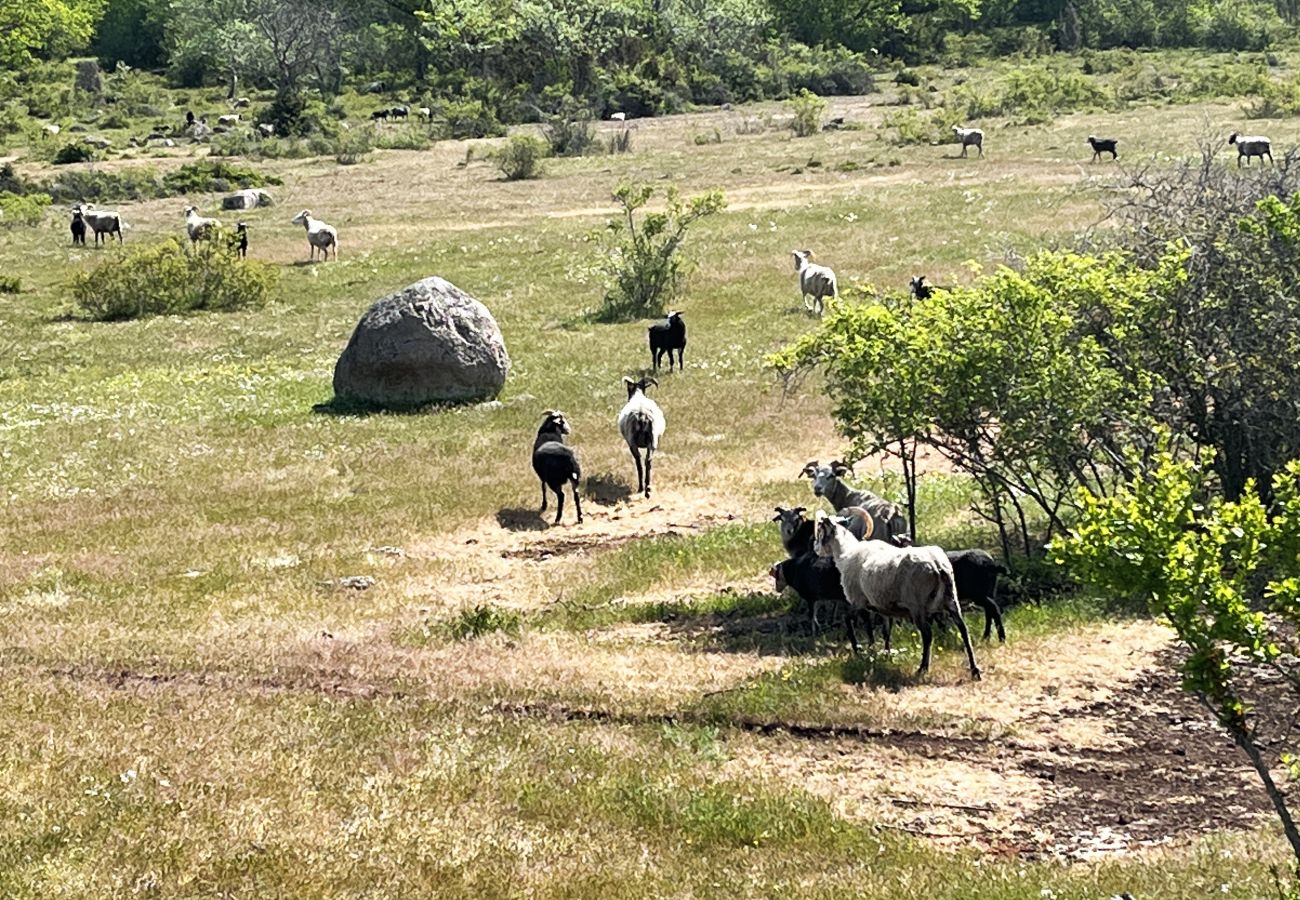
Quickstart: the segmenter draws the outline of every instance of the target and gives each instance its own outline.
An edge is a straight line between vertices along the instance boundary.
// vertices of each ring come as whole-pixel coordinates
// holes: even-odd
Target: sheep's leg
[[[982,147],[982,143],[976,145],[979,152],[979,157],[982,158],[983,154]]]
[[[539,513],[547,511],[548,503],[547,486],[544,480],[541,483],[542,502]]]
[[[645,477],[644,494],[646,498],[649,498],[651,493],[651,478],[652,460],[654,451],[653,447],[646,448],[645,471]]]
[[[577,515],[577,522],[581,523],[583,519],[582,514],[579,496],[578,483],[576,477],[571,483],[574,504]],[[561,492],[561,497],[563,496]]]
[[[976,662],[968,629],[961,614],[959,605],[956,610],[956,623],[963,640],[970,667],[972,680],[981,680],[982,674]],[[926,657],[928,662],[929,636],[927,632],[926,639],[927,648]]]
[[[892,634],[892,619],[888,617],[882,617],[882,629],[884,637],[884,646],[886,653],[891,652],[892,648],[891,644]]]
[[[856,655],[861,655],[861,648],[854,627],[853,621],[855,612],[852,606],[849,606],[845,620],[846,628],[853,653]]]
[[[932,626],[928,617],[919,620],[918,627],[922,637],[923,647],[922,658],[919,669],[916,673],[918,677],[927,674],[930,665],[933,634]]]
[[[629,449],[634,458],[636,466],[638,479],[636,492],[641,493],[644,488],[644,479],[641,459],[637,449],[630,446]]]
[[[554,522],[557,525],[561,523],[564,504],[564,494],[562,488],[556,490],[557,500],[557,510]]]
[[[1005,643],[1006,638],[1004,625],[999,605],[996,598],[996,588],[994,592],[988,599],[989,607],[997,630],[999,642]],[[986,630],[985,639],[988,640],[987,627],[986,622]]]

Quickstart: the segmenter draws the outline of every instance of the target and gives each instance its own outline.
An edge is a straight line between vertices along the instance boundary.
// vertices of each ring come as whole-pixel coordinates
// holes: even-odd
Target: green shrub
[[[539,177],[541,173],[541,164],[547,153],[547,145],[543,140],[527,135],[516,135],[511,137],[505,145],[492,154],[492,159],[508,181],[524,180]]]
[[[104,321],[129,319],[202,310],[229,310],[264,305],[274,282],[275,271],[260,263],[241,260],[236,254],[227,234],[220,234],[212,240],[200,242],[189,252],[175,239],[135,250],[102,263],[94,269],[77,275],[72,284],[73,300],[89,318]]]
[[[451,137],[457,139],[492,137],[505,135],[505,128],[499,120],[496,111],[480,100],[447,100],[442,102],[442,115],[446,122]]]
[[[69,143],[59,148],[54,155],[52,162],[56,165],[62,165],[83,162],[93,159],[93,152],[87,145],[76,143]]]
[[[623,218],[610,220],[604,228],[589,236],[600,243],[597,266],[606,283],[606,292],[602,306],[596,315],[596,320],[610,322],[662,315],[667,302],[680,293],[689,265],[680,251],[688,229],[698,219],[721,211],[726,206],[722,192],[717,190],[683,201],[675,188],[667,188],[665,211],[636,215],[654,193],[654,187],[622,182],[613,194],[623,209]]]
[[[826,101],[804,88],[798,95],[787,102],[787,106],[793,111],[794,117],[790,126],[796,135],[802,137],[820,133],[822,117],[827,107]]]
[[[377,148],[388,150],[424,150],[433,142],[441,137],[440,124],[424,125],[413,123],[402,127],[381,129],[375,136],[374,143]]]
[[[183,165],[179,169],[166,173],[162,178],[162,186],[166,196],[228,191],[233,187],[244,188],[263,187],[269,185],[282,185],[283,181],[277,177],[265,175],[251,168],[238,166],[219,160],[204,159]]]
[[[374,137],[371,131],[361,128],[356,128],[349,130],[343,131],[326,146],[332,146],[336,162],[341,165],[352,165],[361,162],[374,148]],[[309,145],[316,143],[314,139]]]
[[[692,141],[695,145],[700,146],[710,144],[719,144],[723,143],[720,129],[714,128],[712,132],[697,133],[693,136]]]
[[[549,147],[551,155],[559,157],[573,157],[586,155],[597,147],[596,131],[591,111],[584,108],[578,108],[570,102],[562,105],[560,111],[554,115],[547,117],[542,126],[542,134]]]
[[[41,190],[51,195],[56,202],[99,202],[103,201],[153,199],[165,196],[156,172],[146,168],[111,171],[74,170],[62,172],[49,181],[41,185]]]
[[[502,632],[513,635],[518,635],[522,622],[522,616],[518,611],[506,609],[489,604],[481,604],[463,610],[447,625],[450,636],[455,640],[464,640],[495,632]]]
[[[40,193],[21,195],[6,192],[0,194],[0,225],[36,225],[40,223],[52,200],[48,194]]]
[[[0,294],[16,294],[21,292],[21,279],[17,276],[0,275]]]
[[[882,127],[893,132],[889,139],[891,143],[898,145],[931,144],[940,143],[951,139],[952,135],[950,129],[941,117],[932,113],[923,113],[914,108],[908,107],[893,110],[886,114],[882,121]]]

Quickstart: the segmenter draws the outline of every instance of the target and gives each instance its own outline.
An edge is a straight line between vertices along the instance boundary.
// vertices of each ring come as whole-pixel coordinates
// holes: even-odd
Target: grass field
[[[1114,166],[1088,164],[1087,133],[1120,135],[1124,164],[1179,159],[1248,126],[1239,100],[1139,107],[1024,126],[987,120],[986,159],[956,159],[953,145],[895,146],[879,136],[890,96],[832,99],[829,111],[863,127],[800,139],[778,129],[741,135],[768,107],[636,122],[632,154],[548,161],[543,179],[506,184],[483,156],[493,142],[441,142],[424,151],[379,151],[359,166],[318,159],[256,163],[285,181],[272,208],[250,212],[252,255],[281,269],[274,301],[262,310],[95,325],[70,314],[69,277],[119,250],[71,249],[64,217],[0,232],[0,272],[21,276],[24,292],[0,299],[0,719],[0,895],[16,897],[668,896],[1135,897],[1267,896],[1285,853],[1248,771],[1168,677],[1168,634],[1157,624],[1087,600],[1010,611],[1008,644],[978,646],[986,680],[972,685],[949,638],[928,680],[914,680],[917,646],[850,661],[837,633],[813,636],[772,592],[767,566],[782,555],[770,507],[813,499],[796,475],[807,458],[837,455],[841,442],[815,384],[786,397],[761,358],[806,329],[789,250],[811,246],[842,280],[901,290],[920,271],[939,284],[1099,226]],[[600,302],[587,233],[614,211],[609,191],[623,178],[726,193],[728,211],[700,223],[689,244],[701,264],[680,304],[690,328],[686,373],[660,378],[668,429],[652,501],[625,498],[635,472],[614,426],[624,376],[648,365],[643,323],[594,326],[584,314]],[[501,324],[514,365],[501,403],[411,415],[333,415],[312,408],[329,400],[332,366],[360,314],[379,296],[436,273],[485,302]],[[568,413],[590,487],[584,524],[545,528],[527,455],[542,409]],[[937,467],[922,478],[923,533],[946,544],[991,540],[969,513],[963,480]],[[180,234],[187,204],[213,215],[212,195],[122,204],[129,245]],[[287,220],[305,206],[340,229],[340,260],[308,265],[304,231]],[[1300,142],[1300,121],[1267,122],[1277,149]],[[867,484],[897,485],[881,465],[866,464]],[[184,148],[146,163],[166,169],[189,158]],[[364,591],[339,581],[360,574],[375,579]]]

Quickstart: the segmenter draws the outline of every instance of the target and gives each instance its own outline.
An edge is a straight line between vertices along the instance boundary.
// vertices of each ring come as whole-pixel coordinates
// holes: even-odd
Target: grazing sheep
[[[217,126],[228,127],[238,124],[241,118],[239,114],[235,113],[218,116]]]
[[[221,223],[216,219],[199,216],[197,207],[191,206],[185,209],[186,229],[193,246],[198,240],[204,240],[212,238],[221,228]]]
[[[291,224],[300,224],[304,225],[311,250],[311,259],[315,259],[316,251],[320,250],[323,259],[327,259],[330,248],[333,248],[335,261],[337,258],[337,249],[338,241],[336,229],[320,220],[314,219],[311,215],[310,210],[304,209],[291,220]]]
[[[541,481],[542,497],[541,513],[547,510],[547,487],[557,496],[557,510],[554,523],[558,525],[561,521],[564,503],[563,487],[567,484],[571,485],[578,523],[583,522],[578,487],[582,472],[574,450],[564,443],[564,436],[571,433],[571,429],[562,411],[549,410],[544,413],[544,419],[537,433],[532,454],[532,467]]]
[[[968,150],[969,146],[976,146],[979,151],[979,155],[982,159],[982,144],[984,133],[979,128],[966,128],[958,126],[953,126],[954,133],[962,148],[961,157],[966,158],[968,154]]]
[[[407,105],[402,105],[400,106],[395,106],[390,109],[390,116],[395,119],[407,119],[411,108]]]
[[[801,301],[806,309],[818,316],[822,315],[824,298],[829,296],[833,298],[838,296],[836,274],[828,267],[810,263],[813,256],[812,250],[793,250],[792,254],[794,259],[794,268],[799,274],[801,293]],[[807,301],[811,295],[812,302]]]
[[[871,525],[860,538],[866,540],[891,541],[895,536],[907,534],[909,530],[907,517],[898,505],[885,500],[866,490],[853,489],[841,477],[851,472],[852,468],[837,460],[822,466],[817,460],[810,460],[799,475],[811,478],[814,494],[827,500],[838,513],[849,507],[860,507],[866,511]]]
[[[846,619],[859,614],[866,624],[869,645],[874,645],[876,624],[882,627],[886,652],[891,649],[891,621],[868,611],[853,610],[847,607],[840,574],[833,560],[821,557],[811,550],[799,555],[773,564],[768,573],[774,580],[775,591],[780,595],[788,586],[806,603],[814,631],[820,628],[818,609],[828,603],[833,606],[844,604]]]
[[[246,97],[240,97],[233,102],[233,108],[239,109],[248,108],[251,104],[250,98]]]
[[[981,549],[945,551],[954,573],[958,599],[979,605],[985,614],[985,624],[983,640],[989,641],[992,627],[996,625],[999,642],[1006,642],[1005,630],[999,606],[996,599],[998,574],[1008,574],[1008,570],[994,559],[989,553]]]
[[[194,126],[196,121],[194,114],[191,110],[187,110],[185,114],[186,125],[184,126],[188,129]]]
[[[102,211],[92,209],[90,205],[83,204],[74,209],[74,214],[79,212],[85,223],[93,230],[96,245],[100,243],[101,239],[108,240],[102,236],[116,234],[120,243],[123,243],[123,231],[125,227],[120,215],[114,211]]]
[[[275,127],[273,123],[259,123],[257,126],[257,132],[258,136],[265,138],[273,137],[275,133]]]
[[[663,354],[667,353],[669,361],[669,371],[672,371],[674,350],[676,351],[679,372],[683,367],[683,355],[686,344],[686,327],[679,311],[668,312],[666,322],[651,325],[648,330],[648,337],[653,369],[658,371]]]
[[[246,222],[241,221],[236,224],[236,231],[232,238],[232,244],[240,258],[246,258],[248,246],[248,227]]]
[[[415,112],[426,121],[432,119],[432,110],[428,107],[418,107]]]
[[[841,582],[849,609],[872,610],[887,617],[910,620],[922,634],[923,650],[918,676],[928,672],[933,638],[933,621],[946,615],[956,621],[967,654],[972,680],[981,678],[967,627],[962,616],[952,567],[943,551],[936,547],[899,547],[884,541],[859,541],[845,528],[818,510],[815,525],[814,549],[819,556],[833,558],[841,574]],[[856,653],[860,651],[850,616],[846,620],[851,644]]]
[[[646,396],[645,391],[649,386],[659,384],[653,378],[645,377],[636,381],[625,376],[623,380],[627,389],[628,401],[619,413],[617,420],[618,428],[634,458],[638,476],[637,492],[648,498],[651,492],[651,475],[653,455],[666,428],[666,424],[663,412],[655,402]],[[641,449],[645,451],[644,472],[640,453]]]
[[[1108,152],[1112,155],[1113,160],[1117,160],[1117,139],[1111,138],[1098,138],[1092,135],[1088,135],[1087,141],[1095,153],[1092,160],[1095,163],[1100,157],[1101,153]]]
[[[381,108],[371,113],[370,117],[372,121],[382,120],[387,121],[391,114],[391,108]]]
[[[1262,136],[1244,136],[1234,132],[1229,136],[1228,143],[1236,145],[1238,150],[1238,166],[1241,167],[1243,157],[1248,164],[1251,157],[1268,157],[1269,161],[1273,163],[1271,152],[1271,142],[1269,138]]]
[[[82,211],[78,208],[73,208],[70,226],[73,245],[84,245],[87,226]]]

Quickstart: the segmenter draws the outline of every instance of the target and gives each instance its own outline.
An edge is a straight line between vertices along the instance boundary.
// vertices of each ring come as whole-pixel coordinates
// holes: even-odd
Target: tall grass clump
[[[222,311],[261,306],[266,302],[275,279],[275,271],[260,263],[240,259],[231,246],[228,235],[218,234],[213,240],[200,242],[189,252],[175,239],[139,249],[105,262],[75,277],[72,286],[73,301],[88,318],[101,321],[113,321],[202,310]]]
[[[339,165],[354,165],[364,160],[375,147],[374,138],[372,134],[363,129],[353,129],[348,131],[341,132],[332,142],[335,159]]]
[[[596,314],[597,321],[614,322],[663,315],[667,301],[679,294],[691,263],[680,251],[688,230],[695,221],[725,209],[723,194],[718,189],[683,201],[675,187],[668,188],[663,212],[639,213],[654,193],[654,187],[623,182],[613,194],[622,208],[623,218],[609,220],[604,228],[589,235],[601,244],[597,267],[607,286],[603,304]]]
[[[630,128],[624,126],[620,131],[610,137],[607,146],[608,153],[612,155],[629,153],[631,151],[632,139],[632,133]]]
[[[542,135],[549,147],[551,155],[559,157],[574,157],[588,154],[597,147],[596,131],[591,110],[577,108],[569,103],[557,113],[547,118],[541,127]]]
[[[827,107],[826,101],[805,88],[800,91],[798,95],[787,101],[788,107],[792,110],[794,117],[790,126],[796,136],[805,137],[821,132],[822,117]]]

